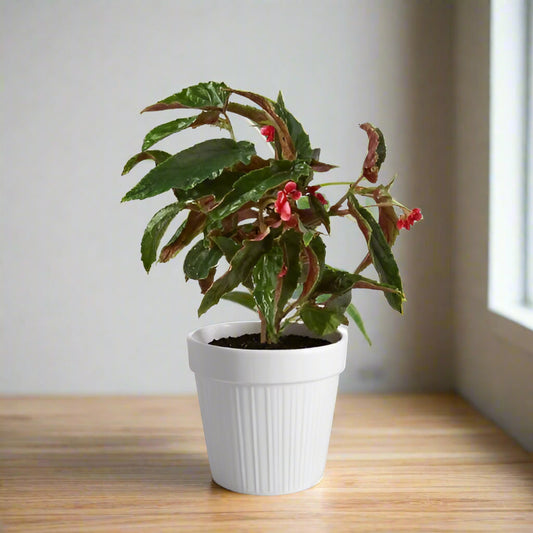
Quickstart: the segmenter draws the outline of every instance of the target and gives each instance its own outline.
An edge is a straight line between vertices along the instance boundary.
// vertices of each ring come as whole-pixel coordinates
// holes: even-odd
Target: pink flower
[[[286,221],[290,220],[291,214],[291,207],[288,201],[287,195],[286,195],[285,191],[278,191],[277,198],[274,207],[275,211],[279,213],[281,220]]]
[[[321,204],[325,205],[328,203],[324,196],[322,194],[317,192],[317,191],[320,187],[320,185],[315,185],[317,186],[308,186],[307,189],[308,194],[315,197],[319,200]]]
[[[404,229],[409,230],[414,223],[423,219],[423,216],[419,208],[415,208],[407,214],[402,215],[397,221],[397,226],[398,230]]]
[[[273,142],[275,137],[275,130],[274,126],[270,125],[268,125],[260,128],[260,130],[261,134],[265,136],[267,142]]]
[[[284,190],[278,191],[277,198],[275,202],[274,207],[275,211],[280,214],[280,218],[285,222],[290,221],[292,210],[288,199],[298,200],[302,196],[301,192],[297,189],[297,185],[294,181],[290,181],[285,185]]]
[[[285,185],[284,189],[285,193],[291,198],[295,200],[297,200],[302,197],[302,193],[297,189],[297,185],[294,181],[290,181]]]
[[[284,264],[282,267],[282,268],[278,275],[278,278],[282,278],[285,277],[286,274],[288,269],[287,270],[287,266]]]

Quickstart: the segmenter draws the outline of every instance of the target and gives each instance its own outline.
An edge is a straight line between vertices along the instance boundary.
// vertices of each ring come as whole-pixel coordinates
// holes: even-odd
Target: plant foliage
[[[141,151],[127,161],[123,174],[129,173],[140,161],[151,160],[156,164],[124,197],[123,201],[148,198],[165,193],[173,193],[174,201],[157,212],[148,223],[141,242],[141,258],[147,273],[155,261],[166,262],[188,247],[184,262],[185,278],[198,280],[203,297],[198,312],[200,316],[222,299],[238,303],[259,314],[262,342],[276,342],[287,324],[300,321],[319,336],[331,333],[351,318],[369,342],[361,317],[352,302],[352,291],[357,288],[382,291],[390,306],[401,314],[404,296],[399,270],[391,249],[401,228],[408,228],[422,217],[419,209],[410,210],[392,199],[389,185],[375,184],[387,152],[382,131],[368,123],[360,125],[368,137],[368,149],[358,178],[346,182],[347,190],[334,204],[329,203],[312,182],[315,172],[326,172],[335,166],[319,161],[319,150],[312,148],[309,137],[300,123],[286,108],[281,93],[275,101],[255,93],[232,89],[223,83],[207,82],[189,87],[148,107],[143,111],[195,110],[194,114],[164,123],[152,129],[144,138]],[[368,253],[352,272],[334,268],[326,263],[326,249],[321,235],[329,233],[331,217],[347,217],[354,221],[367,243]],[[173,154],[149,148],[171,135],[204,125],[213,125],[229,135],[204,141]],[[273,149],[273,157],[264,160],[256,155],[254,143],[235,140],[230,116],[236,114],[250,120],[261,132]],[[161,248],[161,242],[173,220],[183,211],[186,216],[168,242]],[[365,277],[360,273],[370,265],[374,265],[378,280]],[[231,101],[234,95],[249,100],[249,105]]]

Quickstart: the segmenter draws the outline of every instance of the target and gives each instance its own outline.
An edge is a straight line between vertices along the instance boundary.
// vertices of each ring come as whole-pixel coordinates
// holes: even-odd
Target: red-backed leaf
[[[167,244],[163,248],[160,253],[159,261],[163,263],[168,261],[174,257],[198,235],[202,232],[206,222],[206,215],[196,211],[191,211],[185,222],[177,231]]]
[[[369,242],[371,234],[371,229],[369,225],[366,221],[361,215],[357,209],[355,203],[348,201],[348,209],[350,214],[356,221],[360,230],[361,230],[366,241]]]
[[[209,290],[213,283],[216,272],[216,267],[213,267],[206,278],[198,280],[199,286],[201,290],[201,294],[204,294]]]
[[[377,181],[379,170],[386,156],[386,149],[383,135],[379,128],[375,128],[371,123],[364,123],[359,126],[367,133],[369,142],[367,155],[363,165],[363,176],[369,181],[373,183]]]
[[[316,160],[312,160],[310,164],[311,167],[313,171],[320,172],[326,172],[335,168],[338,168],[338,166],[325,163]]]
[[[148,112],[159,111],[173,109],[179,109],[188,108],[188,106],[185,106],[177,102],[168,103],[162,102],[158,102],[158,103],[148,106],[141,111],[141,113]]]
[[[227,107],[227,111],[232,112],[239,115],[249,119],[259,125],[264,125],[270,123],[269,116],[264,110],[254,107],[250,106],[241,104],[234,102],[228,102]]]
[[[283,158],[290,160],[294,160],[296,156],[296,152],[294,144],[287,127],[284,121],[280,118],[276,112],[272,101],[260,95],[250,92],[231,89],[233,93],[244,97],[252,101],[261,107],[268,115],[273,122],[276,129],[277,137],[280,144]]]
[[[192,130],[202,125],[215,125],[219,120],[220,110],[207,110],[209,111],[204,111],[199,115],[191,126]]]
[[[362,277],[353,284],[353,289],[363,289],[378,290],[382,291],[386,293],[395,294],[403,299],[403,295],[401,291],[395,287],[391,285],[383,283],[367,278]]]
[[[313,150],[311,146],[308,134],[304,130],[300,122],[286,109],[281,92],[279,92],[277,100],[274,105],[274,109],[277,114],[286,125],[296,153],[295,155],[298,159],[302,159],[307,162],[311,161],[313,157]]]
[[[158,211],[149,222],[144,232],[141,243],[141,258],[146,271],[149,272],[152,264],[156,261],[158,248],[161,240],[169,225],[176,215],[181,211],[182,207],[179,203],[173,203]]]
[[[378,222],[390,247],[393,245],[399,233],[397,226],[398,217],[392,205],[381,205],[384,204],[391,204],[393,200],[387,188],[379,185],[374,192],[374,198],[379,208],[379,217]]]
[[[315,236],[312,240],[309,246],[303,248],[307,259],[307,274],[303,286],[302,292],[298,300],[300,302],[305,301],[308,295],[312,292],[320,278],[321,273],[324,267],[325,255],[325,245],[319,236]]]
[[[164,151],[156,150],[148,150],[139,153],[130,158],[125,165],[123,170],[122,175],[129,173],[139,162],[146,160],[153,160],[157,166],[158,165],[163,162],[172,155]]]

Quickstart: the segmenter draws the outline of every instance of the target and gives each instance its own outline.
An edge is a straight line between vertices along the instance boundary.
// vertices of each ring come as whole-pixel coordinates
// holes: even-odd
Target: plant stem
[[[236,141],[236,139],[234,131],[232,126],[231,121],[226,111],[223,112],[223,113],[227,121],[227,123],[229,127],[230,134],[233,141]]]
[[[266,325],[266,321],[262,313],[260,311],[258,312],[261,324],[260,335],[260,342],[263,344],[267,343]]]
[[[364,177],[362,173],[359,178],[352,184],[350,184],[350,186],[348,190],[339,200],[335,205],[330,208],[330,212],[334,212],[337,211],[347,198],[350,191],[356,187]]]
[[[337,185],[350,185],[353,183],[350,181],[339,181],[335,182],[331,182],[323,183],[319,184],[320,187],[330,186]]]

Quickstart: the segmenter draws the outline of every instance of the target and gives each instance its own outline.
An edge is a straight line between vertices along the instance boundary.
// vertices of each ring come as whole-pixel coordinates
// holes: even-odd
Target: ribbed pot
[[[340,373],[344,370],[347,350],[347,328],[342,326],[333,334],[325,337],[333,343],[327,346],[289,350],[250,350],[227,348],[208,344],[212,339],[259,332],[259,322],[236,322],[203,327],[188,335],[189,365],[195,375],[208,455],[212,476],[216,483],[230,490],[243,493],[263,495],[277,495],[300,491],[314,486],[321,480],[325,468]],[[312,336],[303,325],[294,325],[287,332]]]

